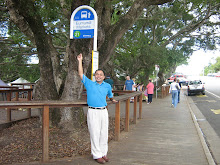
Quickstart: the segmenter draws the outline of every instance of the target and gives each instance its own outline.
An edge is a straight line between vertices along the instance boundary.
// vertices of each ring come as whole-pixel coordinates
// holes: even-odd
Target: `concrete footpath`
[[[193,119],[186,97],[182,91],[181,96],[181,100],[176,109],[171,107],[171,95],[170,95],[163,99],[153,99],[153,103],[149,104],[143,101],[143,108],[142,119],[138,121],[136,125],[130,125],[130,132],[121,132],[120,141],[113,141],[109,143],[109,149],[108,156],[111,162],[104,163],[108,165],[205,165],[212,164],[207,158],[207,153],[204,151],[202,143]],[[93,160],[91,156],[87,156],[83,157],[78,157],[66,159],[52,160],[48,163],[40,163],[42,164],[77,165],[97,165],[98,163]],[[35,162],[30,164],[40,164]]]

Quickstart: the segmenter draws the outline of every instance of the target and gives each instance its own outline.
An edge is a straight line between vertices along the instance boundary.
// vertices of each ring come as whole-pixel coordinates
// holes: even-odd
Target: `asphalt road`
[[[199,78],[201,79],[205,82],[206,94],[207,95],[198,95],[188,96],[191,97],[195,104],[201,112],[212,127],[218,136],[220,137],[220,78],[208,77],[203,77]]]

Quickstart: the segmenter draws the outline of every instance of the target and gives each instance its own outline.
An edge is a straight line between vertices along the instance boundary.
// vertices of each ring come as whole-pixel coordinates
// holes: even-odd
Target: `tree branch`
[[[117,23],[113,25],[108,27],[108,30],[105,36],[105,40],[103,45],[101,46],[99,50],[100,52],[100,63],[103,65],[100,67],[103,67],[110,58],[117,44],[126,31],[132,26],[142,13],[145,6],[146,7],[152,5],[156,5],[161,4],[172,1],[170,0],[157,0],[153,1],[149,0],[136,0],[131,7],[127,13],[122,17],[121,17]]]
[[[9,0],[7,0],[7,8],[9,12],[10,16],[10,18],[19,29],[30,39],[33,44],[35,44],[34,34],[33,33],[27,22],[22,15],[20,15],[18,10],[14,7],[15,5],[13,1]]]
[[[169,44],[169,43],[177,38],[183,38],[188,34],[192,32],[196,29],[200,27],[204,24],[205,21],[209,19],[211,15],[210,8],[207,9],[209,10],[203,11],[207,13],[206,14],[204,18],[200,19],[200,21],[197,21],[195,24],[195,22],[198,18],[196,17],[193,19],[192,19],[190,24],[184,27],[174,35],[169,38],[170,39],[166,41],[162,46],[165,46]],[[201,15],[198,15],[199,18]]]

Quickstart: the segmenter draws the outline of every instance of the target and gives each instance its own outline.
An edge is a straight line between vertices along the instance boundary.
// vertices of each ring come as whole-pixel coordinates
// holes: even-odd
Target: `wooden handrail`
[[[29,91],[33,91],[33,89],[29,88],[31,89],[18,89],[18,87],[10,87],[10,89],[4,90],[0,90],[0,93],[13,92],[22,92]],[[7,88],[9,88],[8,86]],[[4,88],[5,88],[5,87],[4,86]]]
[[[7,86],[0,86],[0,88],[4,88],[13,89],[18,89],[20,87]],[[0,89],[1,92],[2,90],[3,89]],[[3,91],[4,91],[5,90],[3,90]]]
[[[43,131],[42,146],[43,144],[42,151],[43,155],[42,157],[42,161],[45,162],[49,161],[49,109],[55,107],[82,107],[87,106],[87,102],[85,101],[51,101],[47,100],[49,101],[0,101],[0,108],[43,108],[43,114],[42,133]],[[136,124],[136,119],[137,119],[136,115],[137,111],[137,97],[140,96],[139,99],[139,118],[141,118],[142,108],[142,92],[125,92],[129,94],[127,94],[119,96],[114,97],[119,102],[115,104],[115,140],[119,141],[120,137],[120,105],[121,101],[126,101],[126,131],[130,130],[129,129],[128,124],[129,126],[129,110],[130,98],[134,96],[134,111],[135,116],[134,118]],[[112,104],[112,102],[107,100],[108,104]]]

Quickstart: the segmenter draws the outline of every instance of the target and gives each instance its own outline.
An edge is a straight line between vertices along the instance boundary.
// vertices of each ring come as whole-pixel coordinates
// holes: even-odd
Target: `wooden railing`
[[[25,89],[25,87],[31,88],[32,89],[36,83],[11,83],[11,86],[16,86],[17,87],[21,86],[21,89]]]
[[[0,94],[5,95],[7,99],[7,102],[18,101],[21,99],[23,100],[21,101],[31,101],[32,99],[32,93],[33,89],[19,89],[16,87],[5,87],[7,88],[3,87],[8,90],[0,90]],[[7,122],[10,122],[12,117],[11,116],[11,109],[10,107],[6,107],[7,109]],[[31,108],[28,108],[27,111],[27,118],[30,118],[31,116]],[[19,108],[21,107],[16,107]],[[10,89],[7,89],[8,88]]]
[[[42,130],[43,134],[42,141],[42,151],[43,155],[42,157],[42,161],[45,162],[49,161],[49,110],[50,108],[59,107],[82,107],[87,106],[87,105],[86,101],[73,102],[57,101],[27,101],[23,102],[15,101],[0,101],[0,108],[42,108],[43,110],[43,115]],[[141,119],[142,113],[142,93],[140,92],[133,92],[131,93],[130,93],[115,97],[115,99],[119,102],[115,104],[115,139],[117,142],[120,138],[120,119],[121,103],[122,101],[126,101],[126,105],[125,109],[126,113],[125,120],[125,131],[129,131],[129,118],[130,102],[130,98],[134,96],[134,105],[133,120],[136,125],[137,119],[137,108],[138,96],[139,98],[139,119]],[[108,101],[108,104],[111,104],[113,102]]]

